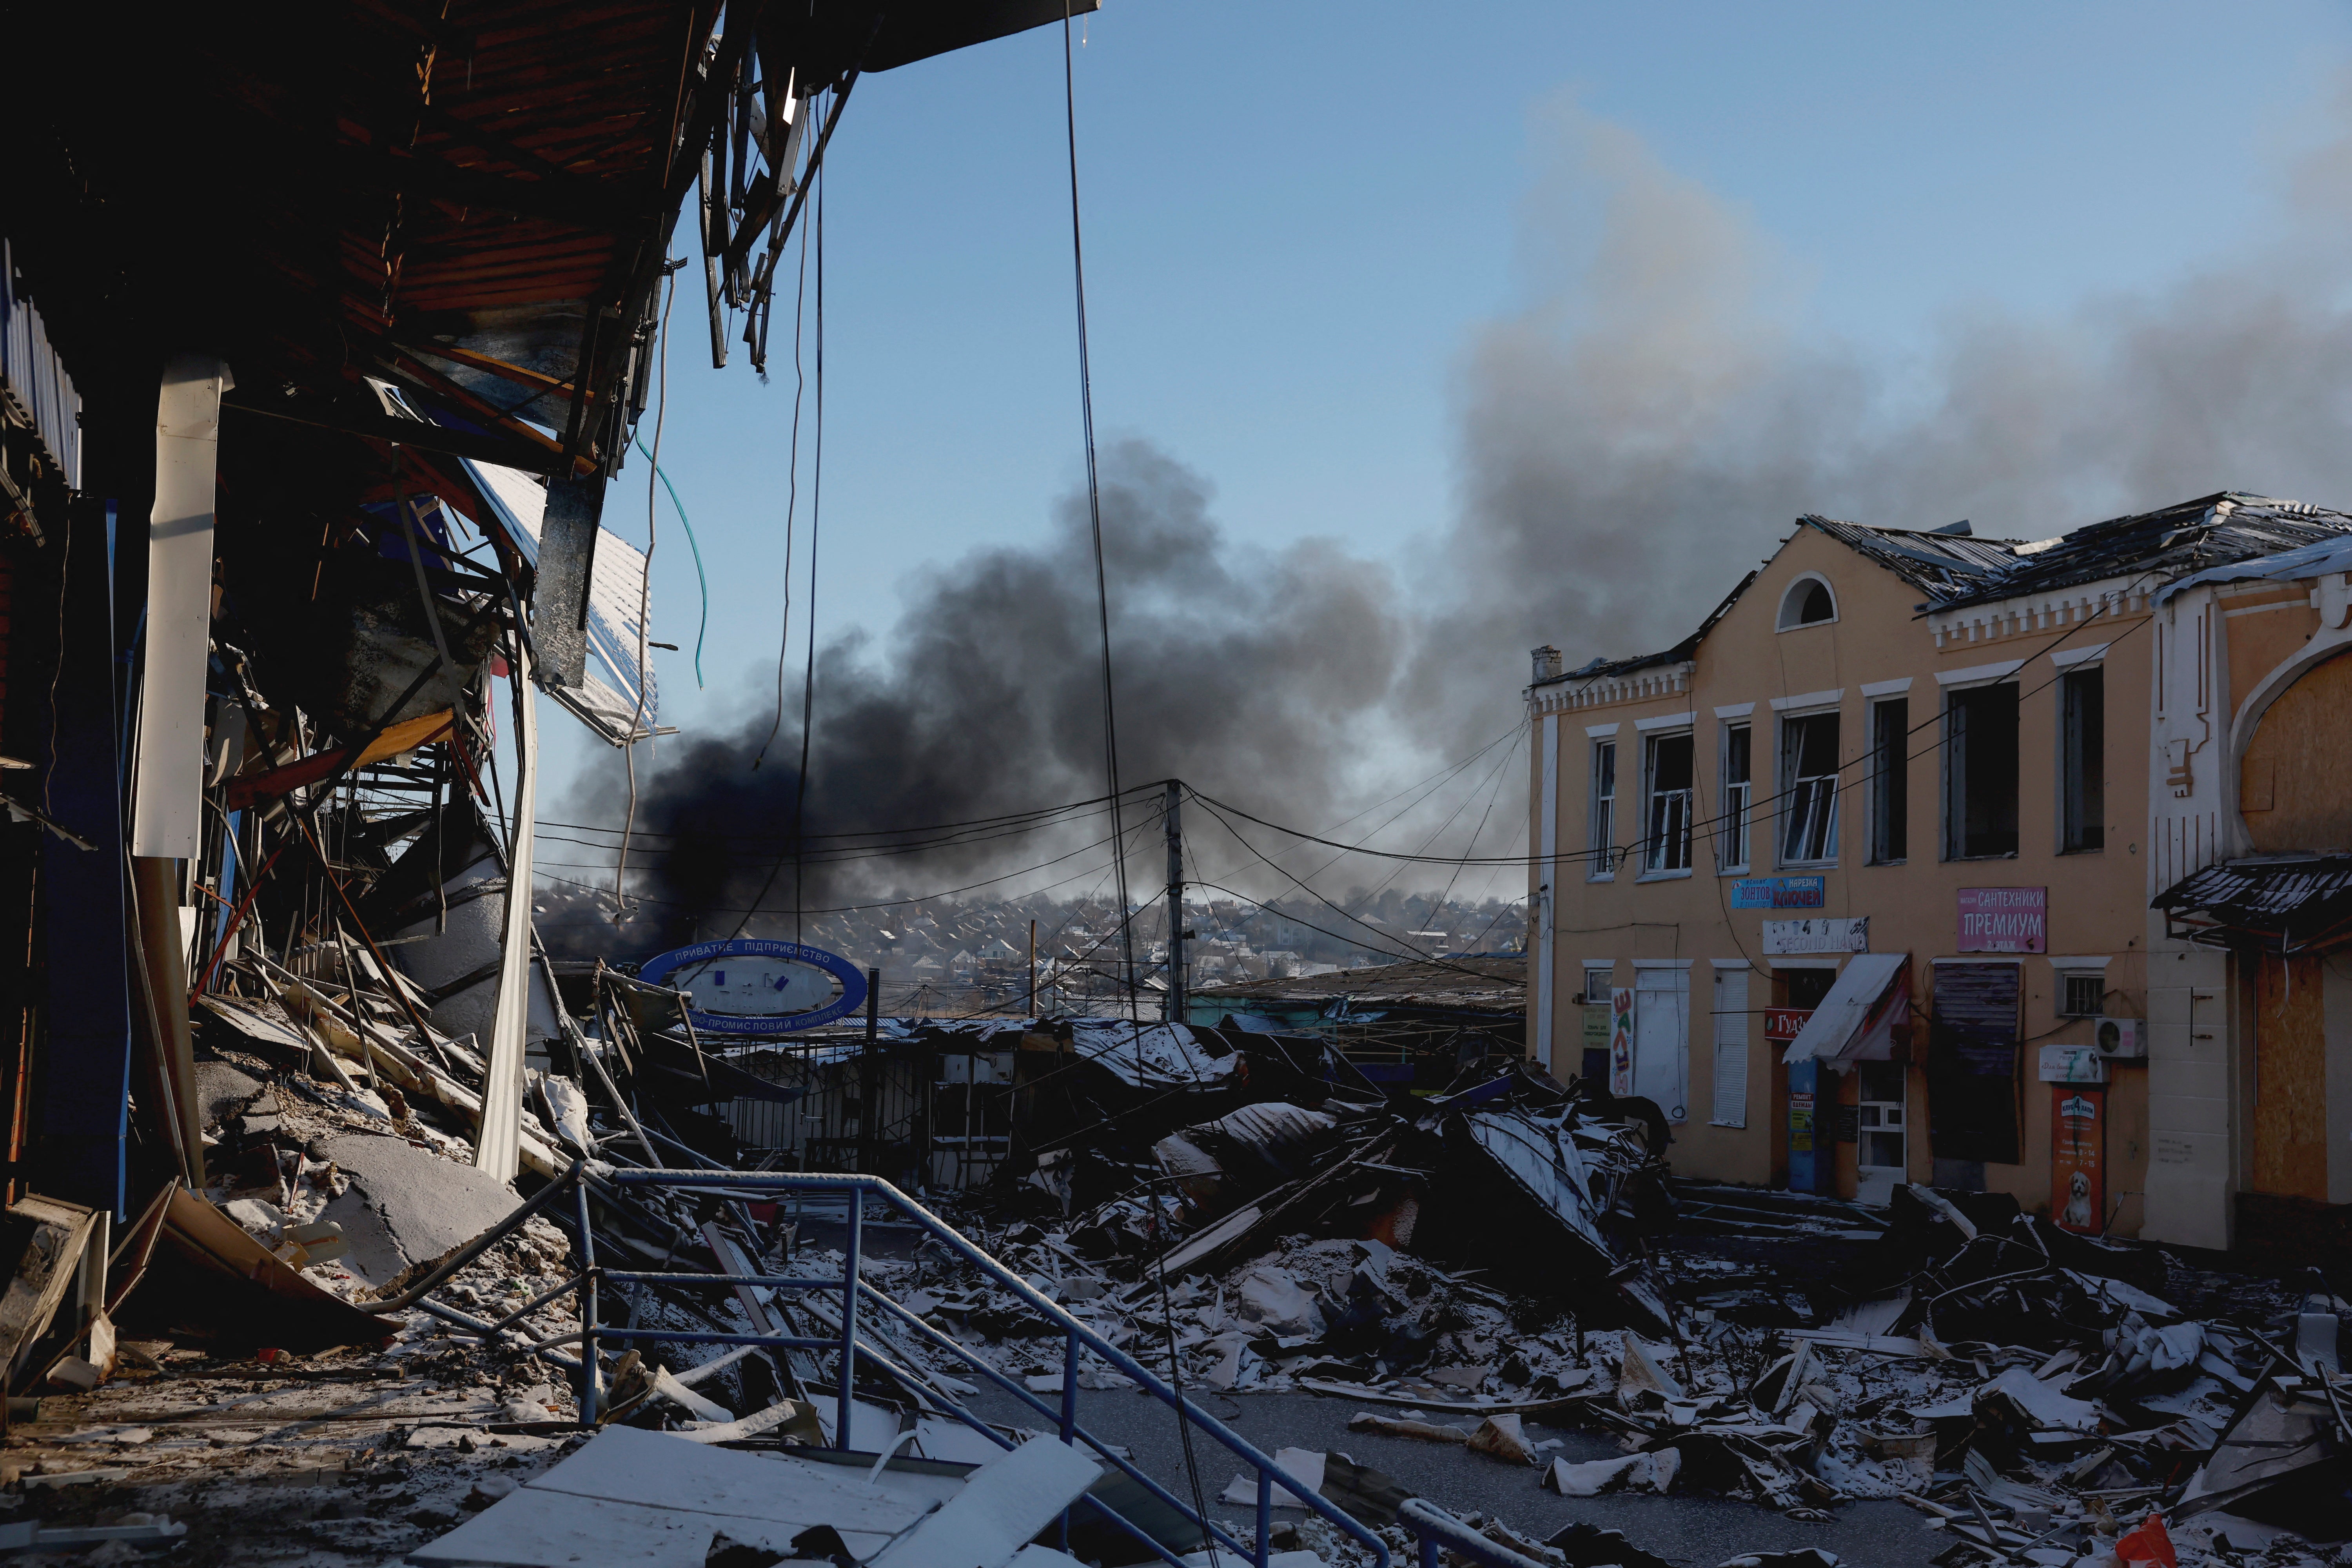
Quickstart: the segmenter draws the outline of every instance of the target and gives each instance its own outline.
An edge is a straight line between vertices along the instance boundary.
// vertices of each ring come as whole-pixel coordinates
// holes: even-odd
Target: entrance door
[[[1907,1180],[1907,1129],[1906,1121],[1907,1063],[1864,1060],[1858,1063],[1858,1202],[1882,1205],[1890,1203],[1894,1188]]]
[[[2255,1018],[2252,1189],[2260,1193],[2326,1201],[2326,1070],[2322,1023],[2322,966],[2317,956],[2281,959],[2264,955],[2259,962]]]
[[[1688,970],[1683,969],[1643,969],[1637,972],[1633,1094],[1654,1101],[1670,1122],[1680,1123],[1687,1119]]]

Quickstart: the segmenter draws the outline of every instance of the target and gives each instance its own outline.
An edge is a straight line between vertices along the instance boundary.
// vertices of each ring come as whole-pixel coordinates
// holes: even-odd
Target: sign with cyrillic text
[[[2047,952],[2047,889],[2042,887],[2013,888],[1964,888],[1958,890],[1958,950],[1962,952],[2040,953]]]
[[[1818,909],[1825,903],[1825,879],[1820,875],[1738,879],[1731,885],[1730,907],[1737,909]]]

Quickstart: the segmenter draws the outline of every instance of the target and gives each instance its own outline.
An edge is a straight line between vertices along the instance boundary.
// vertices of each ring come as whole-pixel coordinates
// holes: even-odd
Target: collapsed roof
[[[2165,582],[2293,552],[2310,552],[2314,561],[2352,536],[2352,514],[2306,503],[2226,490],[2156,510],[2110,519],[2042,542],[1985,539],[1966,533],[1872,526],[1807,513],[1797,520],[1798,528],[1816,530],[1881,566],[1923,595],[1921,614],[2143,574]],[[1691,635],[1666,650],[1622,658],[1597,658],[1580,668],[1538,680],[1538,686],[1598,679],[1692,658],[1701,641],[1756,580],[1752,571]]]

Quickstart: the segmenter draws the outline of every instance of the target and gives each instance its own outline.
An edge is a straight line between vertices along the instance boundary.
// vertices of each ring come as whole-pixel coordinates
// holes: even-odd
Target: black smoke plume
[[[1320,540],[1271,551],[1227,539],[1212,518],[1207,482],[1148,443],[1129,439],[1103,451],[1101,490],[1122,777],[1129,785],[1171,777],[1318,821],[1347,788],[1405,647],[1406,623],[1391,574]],[[1102,668],[1090,525],[1082,492],[1060,502],[1049,537],[1035,548],[984,548],[919,576],[902,618],[878,647],[853,636],[820,647],[803,828],[811,836],[972,820],[1105,795]],[[796,884],[789,841],[798,786],[800,681],[790,672],[782,731],[753,769],[774,717],[769,701],[752,700],[734,733],[670,741],[651,772],[641,763],[628,892],[641,901],[624,927],[625,946],[731,933],[758,899],[748,935],[791,934],[795,911],[933,890],[1046,860],[1108,835],[1107,817],[904,858],[824,861]],[[569,803],[570,820],[618,824],[626,802],[619,769],[607,766]],[[610,897],[553,883],[539,901],[562,903],[572,942],[609,948],[614,933],[583,928],[583,901],[611,911]],[[1105,865],[1104,850],[972,894],[1025,891]],[[1148,898],[1164,858],[1159,838],[1138,836],[1134,868]],[[1127,813],[1130,827],[1147,821],[1156,799]]]

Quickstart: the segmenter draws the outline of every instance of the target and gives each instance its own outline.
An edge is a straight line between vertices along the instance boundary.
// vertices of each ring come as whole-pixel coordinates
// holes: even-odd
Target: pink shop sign
[[[1958,946],[1960,952],[2040,953],[2046,952],[2047,889],[2042,887],[1964,888],[1958,890]]]

